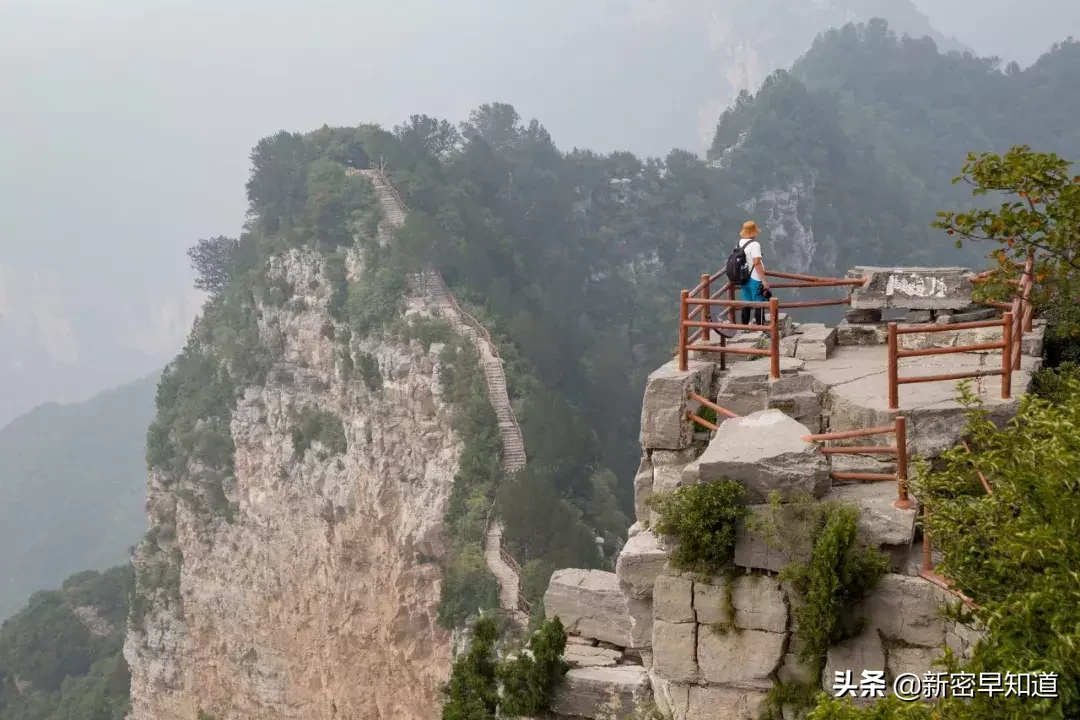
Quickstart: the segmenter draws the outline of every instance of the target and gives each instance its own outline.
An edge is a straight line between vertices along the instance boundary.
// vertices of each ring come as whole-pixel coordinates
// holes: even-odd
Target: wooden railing
[[[1034,283],[1034,255],[1029,253],[1019,280],[1006,280],[1007,284],[1017,286],[1011,302],[982,301],[980,304],[1012,312],[1015,322],[1013,337],[1013,345],[1010,349],[1014,372],[1020,370],[1021,364],[1022,348],[1024,333],[1033,331],[1034,306],[1031,300],[1032,291]],[[972,284],[978,284],[987,281],[990,270],[970,278]]]
[[[770,357],[770,377],[777,380],[780,376],[779,363],[779,309],[821,307],[850,304],[850,297],[809,301],[781,301],[774,297],[767,302],[754,302],[734,299],[738,286],[728,282],[714,292],[711,287],[723,276],[724,270],[712,275],[703,274],[698,285],[691,290],[681,290],[678,356],[680,371],[687,371],[689,351],[720,353],[721,368],[725,369],[727,353]],[[795,281],[770,284],[770,288],[813,288],[863,286],[869,278],[853,279],[829,278],[768,270],[765,275]],[[727,331],[767,331],[770,339],[769,349],[728,347],[725,334],[721,332],[720,346],[709,344],[712,330]],[[735,311],[744,308],[768,310],[770,323],[766,326],[740,324],[735,322]],[[712,318],[711,307],[727,308],[727,322],[715,322]]]
[[[908,509],[915,507],[908,494],[908,470],[906,418],[899,416],[894,419],[894,425],[871,428],[809,435],[802,438],[807,442],[825,442],[889,434],[894,435],[895,442],[894,446],[829,446],[820,448],[823,454],[880,454],[896,456],[896,468],[894,473],[838,472],[831,472],[830,477],[835,480],[875,481],[896,481],[898,497],[894,504],[897,508]]]
[[[731,411],[724,408],[702,396],[695,393],[689,393],[687,397],[690,400],[695,401],[706,407],[711,409],[717,414],[718,418],[722,415],[727,418],[738,418],[740,416]],[[687,410],[686,415],[689,420],[714,432],[718,430],[718,425],[714,424]]]
[[[1010,354],[1013,343],[1013,314],[1007,311],[1001,320],[984,321],[944,325],[932,324],[911,325],[900,329],[895,321],[888,324],[888,388],[889,410],[899,409],[899,385],[905,384],[953,380],[1001,375],[1002,379],[1001,397],[1008,400],[1011,396],[1011,378],[1013,363]],[[980,369],[964,372],[900,378],[898,374],[898,362],[900,358],[911,357],[997,350],[1002,349],[1002,367],[998,369]],[[931,333],[957,330],[996,327],[1003,328],[1002,342],[909,350],[899,350],[897,337],[902,334]]]

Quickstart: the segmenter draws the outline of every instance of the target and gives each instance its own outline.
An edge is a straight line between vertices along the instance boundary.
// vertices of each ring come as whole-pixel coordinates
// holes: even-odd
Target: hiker
[[[734,284],[741,285],[741,300],[749,302],[766,302],[768,287],[762,257],[761,245],[756,238],[761,232],[754,221],[746,221],[740,233],[740,240],[728,260],[727,273],[729,280]],[[754,310],[755,325],[764,326],[764,308],[755,308],[743,307],[741,311],[741,324],[750,325],[751,310]]]

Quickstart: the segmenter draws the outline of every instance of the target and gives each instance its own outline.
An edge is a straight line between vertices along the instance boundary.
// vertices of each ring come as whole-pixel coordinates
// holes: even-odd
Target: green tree
[[[442,720],[494,720],[499,702],[495,646],[498,636],[495,622],[489,617],[483,617],[475,623],[469,649],[454,661],[449,682],[442,688],[446,698],[442,712]]]
[[[977,208],[964,212],[941,212],[934,225],[957,237],[958,247],[966,240],[993,242],[997,247],[988,255],[996,264],[989,276],[983,294],[1000,299],[1011,299],[1016,289],[1008,283],[1018,281],[1029,254],[1035,260],[1033,300],[1038,308],[1057,308],[1059,322],[1055,324],[1059,335],[1080,337],[1080,314],[1075,305],[1080,293],[1080,175],[1070,175],[1071,164],[1052,153],[1035,153],[1027,146],[1014,146],[1003,156],[992,153],[970,154],[961,175],[953,180],[971,185],[975,196],[1006,195],[997,209]]]
[[[498,675],[503,684],[503,695],[500,710],[506,717],[533,716],[548,709],[557,684],[569,668],[563,657],[566,641],[566,631],[560,620],[556,618],[544,622],[538,631],[531,636],[529,645],[530,653],[521,655],[500,665]]]
[[[197,275],[194,285],[198,289],[203,290],[212,295],[218,295],[224,292],[233,273],[234,262],[240,243],[234,239],[221,236],[208,239],[202,239],[193,247],[188,250],[188,256]]]
[[[661,517],[655,524],[655,532],[673,542],[676,546],[670,557],[672,565],[676,568],[716,575],[729,566],[734,553],[736,524],[749,513],[745,503],[745,488],[736,480],[720,481],[681,487],[671,494],[654,494],[650,501]]]

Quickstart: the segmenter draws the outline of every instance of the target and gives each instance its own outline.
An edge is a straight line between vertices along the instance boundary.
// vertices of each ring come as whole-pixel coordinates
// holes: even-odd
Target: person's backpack
[[[730,282],[734,284],[741,285],[745,284],[751,276],[751,270],[747,264],[745,248],[740,242],[729,256],[726,265],[726,274]]]

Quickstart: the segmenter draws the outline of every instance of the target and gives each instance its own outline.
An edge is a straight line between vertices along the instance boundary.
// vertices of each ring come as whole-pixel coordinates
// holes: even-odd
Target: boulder
[[[747,498],[749,503],[762,503],[767,501],[771,492],[778,491],[786,497],[805,492],[820,498],[830,487],[828,463],[816,444],[801,439],[810,433],[808,428],[778,410],[766,410],[744,417],[726,420],[702,456],[686,468],[683,477],[684,484],[711,482],[726,478],[738,481],[747,489]]]
[[[819,361],[828,359],[837,344],[837,337],[836,328],[819,323],[808,323],[800,325],[800,336],[796,352],[796,359]]]
[[[700,676],[708,682],[750,688],[770,689],[773,685],[770,675],[776,670],[783,658],[787,635],[782,633],[775,633],[751,630],[731,631],[722,634],[714,632],[709,626],[701,625],[699,629],[697,651]]]
[[[637,521],[648,521],[650,517],[650,510],[648,500],[653,492],[654,470],[650,459],[646,456],[641,459],[638,470],[634,479],[634,495],[635,513]]]
[[[652,670],[660,676],[670,680],[684,682],[695,682],[698,678],[698,667],[696,653],[698,637],[698,625],[694,623],[670,623],[660,620],[655,620],[653,627],[652,647],[653,659]]]
[[[759,717],[765,708],[766,693],[756,690],[690,685],[665,681],[654,677],[653,686],[658,709],[672,720],[742,720]]]
[[[609,643],[622,648],[646,648],[651,638],[652,615],[650,607],[642,601],[626,596],[623,592],[616,574],[594,570],[562,569],[554,572],[544,597],[544,605],[547,615],[560,617],[568,632]]]
[[[667,553],[661,547],[656,537],[651,531],[645,530],[630,537],[620,552],[616,564],[616,576],[633,597],[643,598],[652,597],[654,584],[667,562]]]
[[[661,620],[671,623],[691,623],[695,621],[695,612],[693,604],[693,582],[689,578],[670,575],[665,573],[656,577],[653,595],[653,614],[655,620]]]
[[[970,305],[973,287],[970,282],[970,271],[962,268],[892,268],[862,267],[849,271],[849,275],[869,277],[865,286],[852,288],[851,305],[852,310],[899,308],[910,310],[964,309]]]
[[[689,403],[688,394],[707,392],[712,382],[714,363],[703,361],[691,361],[686,372],[678,370],[678,360],[672,360],[653,372],[648,379],[643,400],[640,437],[643,448],[677,450],[691,446],[694,429],[693,423],[686,418],[686,411],[697,407],[697,403]]]
[[[886,671],[885,657],[880,637],[873,628],[867,628],[859,635],[838,644],[828,649],[823,678],[823,690],[835,695],[833,690],[837,672],[841,673],[841,679],[846,671],[851,672],[850,682],[858,685],[864,671]]]
[[[826,501],[835,501],[856,506],[859,510],[858,527],[863,539],[870,544],[880,546],[908,546],[915,532],[916,511],[914,507],[907,509],[896,508],[894,504],[898,496],[896,482],[863,482],[846,485],[834,486],[822,499]]]
[[[614,667],[619,664],[622,655],[621,651],[576,644],[568,644],[564,654],[565,661],[577,667]]]
[[[741,575],[733,580],[731,597],[734,608],[734,623],[737,628],[781,633],[786,632],[788,624],[788,613],[786,601],[778,580],[767,576]],[[699,624],[709,624],[729,621],[725,609],[728,578],[718,577],[710,583],[699,581],[694,583],[694,608]]]
[[[943,590],[923,579],[896,574],[886,574],[875,589],[863,602],[859,612],[865,617],[868,630],[880,633],[891,640],[898,640],[910,646],[939,647],[945,643],[947,623],[938,610],[949,600]]]
[[[882,323],[853,324],[844,319],[836,328],[836,341],[838,346],[860,346],[883,345],[887,343],[888,339],[887,325]]]
[[[651,702],[652,694],[648,675],[644,668],[638,666],[590,667],[569,670],[557,686],[551,708],[554,714],[598,720],[621,720],[644,710]]]
[[[678,451],[657,450],[652,453],[653,474],[652,489],[653,493],[665,493],[673,491],[682,485],[682,476],[684,468],[696,459],[697,451],[693,447]]]
[[[906,674],[912,674],[921,678],[928,672],[947,672],[944,668],[936,667],[932,664],[943,656],[942,648],[896,647],[889,650],[888,657],[888,665],[889,673],[893,678]]]

